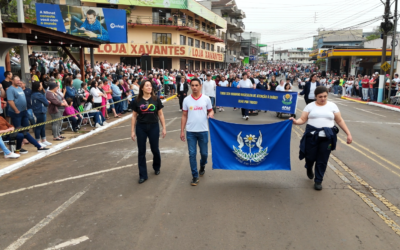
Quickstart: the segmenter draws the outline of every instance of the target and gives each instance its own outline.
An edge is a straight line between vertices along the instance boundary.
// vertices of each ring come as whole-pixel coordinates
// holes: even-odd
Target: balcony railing
[[[220,39],[224,39],[224,35],[218,36],[216,31],[215,28],[211,27],[209,28],[205,26],[203,26],[193,20],[189,20],[188,18],[184,19],[180,17],[174,16],[172,16],[168,18],[164,17],[154,18],[151,16],[131,16],[127,18],[128,20],[128,24],[135,25],[159,25],[174,26],[178,26],[189,27],[208,34],[218,38]]]

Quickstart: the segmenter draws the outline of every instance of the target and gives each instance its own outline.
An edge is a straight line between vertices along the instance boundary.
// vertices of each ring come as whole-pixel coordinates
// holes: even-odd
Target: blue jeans
[[[209,97],[211,101],[213,108],[215,104],[215,97]]]
[[[35,128],[34,127],[35,133],[35,139],[38,140],[42,139],[42,140],[46,139],[45,130],[45,125],[42,125]],[[37,117],[37,122],[38,124],[46,121],[47,120],[46,115],[46,113],[35,113],[36,119]]]
[[[79,18],[74,15],[71,15],[71,19],[70,34],[72,34],[72,31],[76,29],[75,26],[76,24],[79,27],[81,27],[83,23]]]
[[[13,126],[16,128],[26,127],[29,126],[29,122],[28,115],[26,110],[25,110],[23,111],[22,111],[18,114],[12,111],[10,111],[8,115],[11,117],[11,121]]]
[[[114,103],[115,107],[115,110],[117,114],[120,114],[122,111],[122,102],[117,102],[119,103]],[[113,101],[116,102],[121,100],[121,97],[113,97]]]
[[[121,102],[122,104],[122,110],[125,111],[128,109],[128,101],[126,100]]]
[[[1,136],[0,137],[0,147],[4,154],[5,155],[7,155],[11,153],[4,143]]]
[[[370,88],[369,91],[370,101],[375,101],[374,90]]]
[[[32,109],[27,109],[27,113],[28,119],[31,125],[32,125],[36,124],[35,119],[33,115],[33,113]]]
[[[114,108],[114,103],[113,99],[109,99],[107,100],[110,105],[110,109],[114,109],[115,107]]]
[[[97,112],[93,112],[89,113],[89,117],[93,117],[94,118],[94,122],[99,124],[102,125],[104,124],[102,123],[106,120],[105,119],[103,115],[102,112],[98,111]]]
[[[338,91],[339,85],[333,85],[333,88],[334,94],[338,94]]]
[[[18,132],[16,136],[14,134],[10,135],[8,135],[4,136],[4,139],[7,140],[15,140],[15,137],[17,141],[16,145],[16,149],[18,150],[21,149],[22,145],[22,142],[24,138],[26,139],[33,145],[37,148],[40,149],[41,147],[37,141],[31,136],[29,132],[21,133],[23,132]]]
[[[138,151],[138,161],[139,173],[140,179],[148,179],[147,171],[146,156],[146,146],[147,138],[149,138],[150,148],[153,154],[153,169],[156,171],[160,170],[161,164],[161,156],[159,148],[159,132],[160,134],[159,126],[159,123],[136,123],[136,131]]]
[[[187,131],[186,134],[189,152],[189,160],[193,178],[197,178],[199,177],[198,173],[196,157],[197,153],[197,144],[199,145],[201,157],[200,164],[200,166],[204,166],[207,164],[208,152],[208,131],[200,132],[191,132]]]
[[[82,118],[79,116],[76,117],[78,118],[72,117],[70,117],[68,118],[71,123],[73,129],[75,129],[81,124]]]

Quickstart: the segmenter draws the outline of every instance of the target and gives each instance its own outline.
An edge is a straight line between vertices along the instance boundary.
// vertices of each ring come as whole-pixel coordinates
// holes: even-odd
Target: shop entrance
[[[126,65],[137,66],[137,65],[141,65],[141,57],[121,57],[120,60],[122,62]]]
[[[200,70],[200,61],[195,61],[195,70]]]
[[[172,67],[172,60],[171,58],[161,57],[159,58],[153,58],[153,67],[160,69],[166,69],[170,70]]]
[[[185,70],[186,68],[186,60],[184,59],[180,59],[180,70]]]

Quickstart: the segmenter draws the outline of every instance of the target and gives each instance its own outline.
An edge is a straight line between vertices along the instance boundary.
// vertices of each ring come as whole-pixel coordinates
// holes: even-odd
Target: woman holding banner
[[[328,94],[327,88],[323,86],[320,86],[315,89],[314,93],[316,101],[307,105],[299,119],[290,118],[295,125],[301,125],[307,123],[305,132],[300,142],[300,160],[305,159],[306,163],[307,175],[309,179],[314,179],[313,167],[315,162],[315,180],[314,188],[321,191],[323,178],[331,151],[335,150],[337,141],[337,134],[339,130],[334,123],[335,121],[339,126],[347,135],[347,144],[351,144],[352,140],[351,134],[344,121],[336,104],[327,100]]]

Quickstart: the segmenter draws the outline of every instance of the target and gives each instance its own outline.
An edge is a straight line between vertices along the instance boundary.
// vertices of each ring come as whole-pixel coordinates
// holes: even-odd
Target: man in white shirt
[[[395,86],[396,93],[399,89],[399,85],[400,79],[398,74],[396,72],[395,76],[396,77],[392,80],[396,82],[396,88]]]
[[[219,84],[220,87],[229,87],[229,83],[226,79],[225,76],[222,76],[220,81]],[[224,110],[224,108],[220,107],[219,108],[219,112],[225,111]]]
[[[256,87],[256,85],[251,82],[249,78],[248,80],[248,75],[245,71],[242,75],[243,79],[239,81],[238,88],[251,88],[255,89]],[[249,118],[248,113],[249,115],[249,110],[247,109],[241,108],[243,119],[248,120]]]
[[[213,107],[215,104],[216,88],[216,84],[214,80],[211,79],[211,75],[209,72],[206,76],[206,81],[203,82],[203,91],[204,95],[206,95],[211,98],[210,99]]]
[[[181,122],[181,132],[180,137],[182,141],[185,141],[185,135],[184,131],[186,127],[186,136],[188,145],[190,165],[193,178],[191,184],[193,186],[197,186],[199,179],[199,173],[201,177],[205,174],[205,165],[207,164],[208,152],[208,118],[213,118],[214,114],[210,98],[206,95],[202,95],[202,88],[201,81],[196,78],[192,78],[190,85],[192,94],[184,99],[183,104],[183,112]],[[201,156],[200,165],[200,170],[198,173],[196,156],[197,152],[197,143],[199,146]]]

